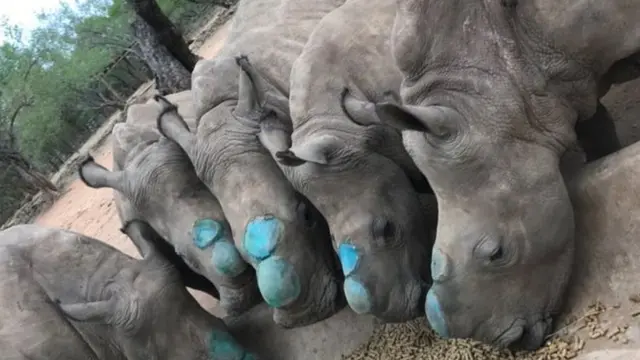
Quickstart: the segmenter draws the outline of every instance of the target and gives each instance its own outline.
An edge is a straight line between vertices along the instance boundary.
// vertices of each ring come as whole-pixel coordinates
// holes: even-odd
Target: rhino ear
[[[286,127],[277,117],[275,114],[260,121],[260,132],[258,137],[263,146],[269,151],[273,158],[277,160],[276,154],[285,151],[291,147],[291,130]]]
[[[157,129],[163,136],[175,142],[191,157],[193,147],[196,140],[195,135],[191,133],[187,124],[180,114],[178,113],[177,106],[172,103],[164,97],[157,94],[154,99],[163,104],[162,110],[157,118]]]
[[[349,117],[349,119],[355,123],[363,126],[378,125],[383,124],[376,111],[376,106],[373,102],[360,100],[353,96],[347,88],[344,88],[340,97],[340,104],[344,113]],[[392,91],[388,91],[383,95],[390,100],[399,102],[397,97]]]
[[[111,297],[109,300],[90,302],[63,304],[59,304],[61,311],[68,317],[76,321],[89,322],[109,323],[113,317],[116,309],[116,301],[114,297]]]
[[[436,126],[446,121],[453,116],[457,116],[454,111],[448,108],[440,106],[431,106],[423,107],[407,105],[398,105],[394,103],[383,102],[375,105],[375,111],[379,119],[383,123],[401,130],[411,130],[431,133]]]
[[[128,236],[137,248],[139,252],[147,263],[153,263],[153,269],[157,265],[165,269],[176,270],[185,286],[208,293],[219,300],[219,292],[210,280],[190,268],[183,258],[177,252],[173,245],[167,241],[154,230],[147,222],[136,219],[125,222],[120,231]]]
[[[276,158],[281,164],[289,166],[298,166],[307,163],[313,163],[323,165],[329,164],[330,159],[330,155],[336,151],[339,145],[338,140],[331,136],[322,136],[314,138],[302,143],[295,145],[287,150],[276,152]]]
[[[124,192],[124,188],[123,173],[120,171],[111,171],[96,163],[92,156],[89,155],[79,166],[78,169],[79,176],[82,182],[86,185],[93,188],[102,188],[106,187],[114,189],[120,192]]]
[[[284,96],[270,83],[264,77],[250,62],[246,55],[236,57],[236,62],[240,69],[239,74],[239,82],[238,103],[235,110],[236,116],[245,117],[255,114],[260,114],[265,115],[269,112],[273,112],[277,117],[284,118],[289,116],[289,101],[288,97]]]
[[[154,240],[156,240],[156,237],[161,238],[146,222],[136,219],[126,221],[120,230],[120,232],[128,236],[136,247],[143,259],[147,260],[152,259],[157,256],[156,249],[153,245]]]
[[[238,81],[239,82],[238,101],[235,111],[235,114],[240,117],[246,117],[252,114],[259,114],[265,101],[265,90],[261,83],[261,79],[249,61],[247,55],[242,55],[237,57],[236,58],[236,62],[240,69]]]

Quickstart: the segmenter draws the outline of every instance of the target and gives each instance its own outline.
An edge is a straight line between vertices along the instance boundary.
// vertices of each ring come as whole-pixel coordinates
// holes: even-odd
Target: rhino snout
[[[434,331],[441,337],[445,339],[449,337],[449,332],[446,319],[439,298],[432,287],[427,294],[425,307],[425,311],[427,318],[429,324]]]
[[[250,221],[246,228],[243,244],[246,252],[256,264],[258,287],[265,301],[272,307],[278,308],[291,304],[300,296],[301,290],[300,279],[294,267],[288,260],[274,254],[277,247],[282,240],[285,231],[283,222],[272,216],[261,216]]]
[[[211,253],[211,260],[216,271],[225,276],[234,277],[241,275],[247,269],[248,265],[241,257],[235,246],[228,237],[224,228],[220,222],[212,219],[200,219],[195,222],[192,229],[193,243],[200,249],[212,248]]]
[[[435,285],[428,291],[425,303],[425,310],[428,322],[431,328],[442,338],[470,338],[500,347],[507,348],[532,351],[537,349],[543,344],[546,337],[552,330],[552,317],[547,313],[529,318],[525,318],[518,315],[510,315],[499,317],[495,317],[479,322],[473,309],[464,308],[465,315],[456,311],[463,308],[455,304],[455,299],[443,296],[439,285]],[[456,321],[452,320],[457,317]]]
[[[353,311],[359,314],[372,314],[384,320],[394,322],[407,320],[420,316],[422,308],[426,286],[421,280],[412,276],[406,277],[386,272],[391,270],[374,266],[366,267],[362,265],[365,256],[359,248],[350,243],[341,243],[338,248],[338,255],[345,278],[343,289],[347,302]],[[382,278],[389,281],[367,281],[375,278]]]

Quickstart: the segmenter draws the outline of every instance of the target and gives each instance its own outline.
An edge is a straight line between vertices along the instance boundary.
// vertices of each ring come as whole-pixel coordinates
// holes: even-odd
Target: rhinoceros
[[[348,303],[356,313],[371,313],[387,321],[404,321],[424,314],[424,297],[428,289],[430,256],[435,230],[436,207],[433,195],[421,198],[416,190],[429,191],[428,183],[403,147],[401,132],[390,126],[376,124],[369,126],[371,114],[362,105],[369,101],[381,101],[397,94],[402,78],[391,57],[388,35],[395,19],[395,0],[348,0],[344,5],[325,16],[312,33],[301,54],[292,66],[289,102],[293,133],[287,137],[287,124],[271,125],[274,141],[266,144],[281,164],[286,176],[298,191],[308,198],[327,220],[346,280],[343,287]],[[257,73],[251,76],[254,81],[263,74]]]
[[[156,120],[164,109],[163,104],[150,99],[147,103],[132,105],[127,112],[126,122],[116,124],[113,130],[113,171],[109,171],[89,157],[79,167],[80,177],[85,184],[93,188],[108,187],[114,189],[115,202],[122,223],[137,218],[147,222],[167,241],[171,244],[187,265],[179,268],[184,271],[191,269],[209,280],[218,289],[221,308],[229,314],[236,315],[242,313],[258,303],[260,298],[253,269],[242,259],[234,244],[229,226],[218,201],[198,178],[188,158],[181,148],[173,142],[161,137],[156,128]],[[180,106],[179,110],[193,123],[193,104],[188,91],[170,95]],[[187,285],[217,295],[202,288],[207,281],[184,273]],[[180,265],[179,258],[174,256],[176,266]]]
[[[632,69],[637,64],[640,45],[640,1],[599,2],[595,1],[503,0],[398,0],[399,7],[391,36],[393,57],[403,74],[401,89],[402,105],[383,101],[373,106],[380,121],[403,129],[403,143],[431,185],[438,202],[437,236],[432,255],[432,273],[434,284],[427,295],[426,311],[429,322],[440,335],[447,337],[468,337],[506,347],[538,348],[552,328],[553,320],[563,304],[574,258],[574,213],[559,165],[560,157],[578,140],[590,161],[616,151],[620,147],[611,117],[599,101],[613,83],[624,81],[640,74]]]
[[[273,320],[283,327],[301,326],[321,320],[331,315],[344,305],[339,289],[340,279],[326,221],[309,201],[294,189],[264,145],[275,141],[279,134],[270,131],[272,125],[278,126],[277,117],[290,127],[288,104],[288,82],[292,63],[301,51],[308,36],[322,16],[341,5],[344,0],[241,0],[231,24],[227,41],[215,58],[198,62],[192,75],[192,89],[196,107],[197,129],[193,133],[181,120],[179,114],[169,113],[159,119],[158,129],[167,137],[175,141],[189,156],[199,177],[219,200],[231,228],[237,247],[245,260],[256,269],[258,287],[263,298],[273,309]],[[250,74],[254,68],[267,78],[266,92],[259,91]]]
[[[148,359],[169,360],[243,360],[256,359],[255,355],[246,352],[228,331],[224,322],[205,311],[187,291],[176,270],[153,246],[154,240],[149,239],[160,236],[146,223],[134,220],[125,224],[122,231],[132,239],[144,257],[140,260],[132,258],[102,242],[72,231],[34,225],[17,225],[0,232],[0,352],[4,360],[46,359],[55,360],[144,360]]]

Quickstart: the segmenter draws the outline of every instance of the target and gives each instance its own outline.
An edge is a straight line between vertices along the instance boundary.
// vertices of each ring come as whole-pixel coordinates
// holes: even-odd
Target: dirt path
[[[139,257],[137,251],[129,239],[119,231],[121,225],[113,201],[113,189],[94,189],[86,186],[77,178],[69,186],[65,194],[61,197],[44,213],[36,219],[35,223],[76,231],[101,240],[132,256]],[[201,56],[208,58],[215,56],[224,43],[229,29],[229,21],[204,42],[197,52]],[[101,146],[90,152],[98,163],[108,168],[112,168],[111,136],[108,137]],[[210,310],[214,310],[215,300],[206,294],[196,291],[192,291],[198,300],[204,307]]]

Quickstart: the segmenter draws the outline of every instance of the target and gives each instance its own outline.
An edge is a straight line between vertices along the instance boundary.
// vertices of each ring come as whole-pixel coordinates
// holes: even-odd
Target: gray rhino
[[[503,0],[398,0],[399,7],[391,37],[393,57],[404,75],[401,90],[403,105],[383,101],[373,106],[380,121],[403,129],[404,144],[431,185],[438,200],[439,216],[431,269],[434,283],[427,296],[426,309],[429,322],[440,335],[447,337],[470,337],[496,345],[534,349],[542,344],[564,300],[574,257],[574,213],[559,165],[560,157],[578,140],[590,161],[616,151],[620,147],[612,120],[599,100],[613,83],[623,82],[640,74],[636,69],[640,44],[640,1],[599,2],[595,1]]]
[[[173,142],[160,137],[155,125],[158,117],[164,109],[163,104],[150,99],[146,104],[137,104],[129,108],[125,123],[116,124],[113,130],[113,172],[96,163],[91,156],[81,164],[79,170],[80,177],[85,184],[93,188],[108,187],[114,189],[114,198],[120,218],[123,223],[131,219],[140,219],[149,223],[173,248],[178,255],[170,258],[183,273],[187,286],[206,291],[215,296],[210,287],[206,288],[207,280],[218,289],[221,308],[229,314],[236,315],[242,313],[258,303],[260,298],[253,269],[243,260],[235,247],[229,226],[218,201],[198,178],[186,154]],[[189,91],[171,95],[180,105],[179,109],[191,122],[193,106]],[[180,257],[184,259],[185,266],[180,265]],[[191,268],[196,274],[188,273]]]
[[[345,277],[344,292],[351,308],[358,313],[371,313],[387,321],[404,321],[424,314],[424,299],[430,279],[429,266],[436,220],[434,195],[426,196],[424,205],[415,189],[428,190],[428,184],[403,147],[401,132],[387,125],[369,125],[371,115],[365,101],[380,101],[391,96],[386,90],[399,90],[402,78],[392,59],[388,35],[395,19],[395,0],[348,0],[344,5],[325,16],[315,29],[291,71],[289,106],[294,129],[290,140],[286,135],[286,124],[280,124],[280,142],[269,144],[291,183],[316,206],[328,222]],[[293,144],[287,149],[289,140]]]
[[[149,359],[168,360],[248,360],[257,358],[243,349],[229,333],[223,321],[205,311],[186,290],[175,268],[153,246],[149,239],[159,236],[143,221],[130,221],[121,230],[127,234],[141,251],[142,260],[134,259],[104,243],[75,232],[35,225],[17,225],[0,232],[0,351],[3,360],[145,360]]]
[[[198,122],[196,131],[191,133],[178,114],[168,113],[159,120],[158,128],[167,137],[175,141],[189,156],[199,177],[219,200],[231,228],[237,247],[245,260],[256,269],[258,287],[263,298],[274,310],[273,316],[276,323],[285,327],[301,326],[321,320],[331,315],[344,305],[341,296],[336,260],[330,245],[330,236],[326,221],[310,203],[294,189],[266,149],[278,134],[271,131],[271,126],[279,126],[278,118],[290,127],[288,104],[288,82],[291,65],[302,49],[308,36],[322,16],[339,6],[344,0],[240,0],[226,43],[215,59],[199,61],[192,75],[192,86]],[[250,74],[255,67],[268,80],[266,92],[259,91]]]

